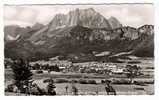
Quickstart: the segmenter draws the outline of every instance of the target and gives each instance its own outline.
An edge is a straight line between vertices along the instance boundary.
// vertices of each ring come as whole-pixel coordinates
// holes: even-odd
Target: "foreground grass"
[[[92,79],[96,81],[98,83],[96,84],[82,84],[76,83],[76,87],[78,88],[80,96],[81,95],[106,95],[105,88],[104,84],[101,84],[101,79],[111,79],[109,78],[117,79],[121,79],[121,77],[111,77],[104,75],[92,74],[74,73],[59,73],[53,72],[50,74],[46,73],[40,74],[36,74],[34,73],[33,77],[33,81],[34,79],[36,84],[37,83],[40,87],[45,89],[47,84],[48,83],[43,83],[44,79],[49,79],[47,78],[51,77],[55,79],[61,79],[59,78],[70,80],[76,80],[83,79],[87,80]],[[146,84],[145,86],[135,85],[129,85],[123,84],[117,85],[119,84],[113,84],[113,86],[117,92],[117,95],[150,95],[154,94],[154,84]],[[57,96],[58,95],[67,95],[71,95],[70,89],[68,93],[68,94],[66,92],[65,87],[68,86],[70,87],[71,84],[69,83],[55,83],[56,87]],[[13,76],[13,74],[11,70],[6,70],[5,73],[5,87],[12,82]],[[147,78],[142,77],[138,78],[133,79],[135,80],[143,81],[148,80],[152,80],[155,78]],[[26,95],[24,94],[18,94],[6,92],[5,95]],[[123,78],[126,79],[128,78]]]
[[[153,95],[154,93],[154,87],[151,83],[151,85],[144,86],[130,85],[113,85],[113,86],[115,89],[117,93],[117,95]],[[81,95],[107,95],[105,91],[104,85],[100,84],[95,85],[89,84],[76,84],[76,86],[78,89],[78,94]],[[71,95],[70,84],[68,83],[63,83],[59,84],[54,84],[56,85],[56,89],[57,95]],[[37,82],[41,88],[45,88],[47,84],[44,84],[39,81],[37,81]],[[26,95],[24,94],[19,94],[6,92],[5,95]],[[66,93],[65,86],[69,86],[68,91],[68,93]],[[143,90],[136,90],[136,88],[143,88]]]

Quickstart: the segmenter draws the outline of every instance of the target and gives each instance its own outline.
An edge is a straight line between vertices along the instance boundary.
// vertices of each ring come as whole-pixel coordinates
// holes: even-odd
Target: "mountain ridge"
[[[94,52],[100,53],[101,52],[108,51],[112,54],[123,52],[128,52],[132,51],[131,55],[147,57],[153,57],[154,45],[153,41],[154,39],[154,25],[144,25],[138,28],[127,26],[122,26],[119,21],[115,18],[111,17],[113,25],[110,25],[110,21],[102,17],[99,17],[100,14],[93,9],[90,8],[85,10],[76,9],[75,11],[70,11],[67,15],[60,14],[62,15],[56,15],[50,23],[47,25],[34,24],[38,27],[32,27],[28,29],[26,33],[25,32],[16,40],[5,42],[5,57],[14,58],[21,57],[28,58],[32,58],[43,59],[52,57],[57,56],[62,56],[67,59],[82,59],[85,61],[94,60],[98,59],[95,56]],[[91,23],[98,23],[96,27],[91,27],[95,25]],[[96,22],[93,19],[101,19]],[[89,16],[90,13],[96,16]],[[78,17],[82,18],[82,21],[80,21]],[[104,25],[109,27],[100,27]],[[98,24],[103,23],[104,21],[104,24]],[[82,17],[79,13],[81,13]],[[7,35],[6,30],[5,33]],[[18,33],[19,35],[19,30]]]
[[[13,47],[9,47],[7,46],[8,44],[5,45],[5,49],[9,50],[6,55],[11,54],[9,53],[14,54],[10,52],[12,49],[14,53],[15,54],[20,56],[22,54],[16,54],[19,52],[25,52],[23,56],[27,55],[38,57],[40,58],[39,55],[43,56],[44,58],[49,57],[60,55],[63,55],[67,57],[71,54],[72,55],[84,56],[91,55],[95,52],[111,51],[111,53],[117,53],[127,51],[133,51],[132,54],[141,56],[137,51],[141,52],[146,49],[150,47],[152,49],[148,49],[148,51],[145,51],[148,55],[149,50],[151,52],[153,52],[153,34],[140,33],[140,35],[136,38],[130,38],[128,35],[127,37],[123,35],[121,37],[121,33],[118,30],[122,29],[122,28],[118,28],[112,32],[112,30],[110,31],[104,31],[107,33],[111,32],[110,33],[110,38],[107,37],[101,34],[106,34],[101,32],[100,33],[101,29],[95,33],[93,29],[82,27],[84,26],[73,26],[75,27],[66,28],[62,30],[61,29],[55,30],[57,31],[56,35],[54,30],[53,32],[55,36],[49,37],[45,37],[41,38],[34,43],[30,41],[24,41],[21,39],[20,41],[16,41],[15,45],[18,45]],[[146,56],[154,56],[152,55],[154,54],[150,53],[151,54]],[[124,29],[128,27],[122,27]],[[20,49],[15,49],[18,47]],[[127,32],[125,31],[124,35]],[[28,53],[31,52],[31,55]],[[145,48],[143,49],[140,48]]]

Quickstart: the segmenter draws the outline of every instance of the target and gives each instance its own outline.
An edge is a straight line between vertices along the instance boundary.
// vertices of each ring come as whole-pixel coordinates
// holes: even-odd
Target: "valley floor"
[[[69,81],[74,80],[75,80],[79,81],[80,79],[87,80],[93,80],[97,83],[95,84],[87,84],[75,83],[76,86],[78,90],[78,94],[81,95],[107,95],[106,91],[105,90],[105,84],[101,83],[101,80],[109,79],[114,80],[112,79],[119,80],[128,80],[128,78],[121,75],[108,76],[108,75],[92,73],[88,73],[70,72],[65,73],[61,72],[57,72],[51,71],[53,72],[49,73],[48,72],[43,70],[43,73],[39,74],[37,74],[35,70],[32,70],[33,74],[33,79],[36,84],[41,88],[46,89],[47,83],[44,83],[44,80],[48,79],[51,77],[55,80],[61,79]],[[112,84],[117,93],[117,95],[153,95],[154,93],[154,70],[153,59],[143,58],[145,59],[140,59],[136,60],[142,62],[138,64],[138,65],[142,67],[142,68],[141,72],[145,74],[143,75],[133,79],[136,81],[143,83],[141,84]],[[67,82],[63,81],[65,82],[55,82],[56,89],[57,95],[71,95],[70,89],[71,85],[71,83]],[[5,69],[5,88],[10,84],[13,82],[13,73],[11,69],[10,68],[6,68],[8,69]],[[20,94],[8,92],[5,92],[5,95],[26,95],[24,94]],[[68,86],[68,91],[66,94],[66,86]],[[126,63],[119,63],[122,65],[126,65]]]

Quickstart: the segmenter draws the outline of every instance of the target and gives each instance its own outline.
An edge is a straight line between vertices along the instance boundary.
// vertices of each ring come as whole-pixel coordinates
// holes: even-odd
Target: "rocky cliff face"
[[[66,15],[62,14],[60,14],[56,15],[50,23],[49,26],[50,24],[50,30],[56,29],[59,28],[68,27],[73,26],[80,25],[84,27],[93,28],[106,28],[111,29],[111,28],[110,24],[106,18],[97,12],[92,8],[87,8],[89,9],[77,9],[73,11],[71,11],[67,14]]]
[[[110,17],[108,20],[110,25],[112,29],[114,29],[122,27],[122,24],[114,17]]]

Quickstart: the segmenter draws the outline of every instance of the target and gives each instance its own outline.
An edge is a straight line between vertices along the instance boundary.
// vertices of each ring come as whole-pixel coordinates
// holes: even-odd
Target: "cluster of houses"
[[[58,58],[53,58],[47,61],[42,60],[31,62],[30,61],[29,65],[34,68],[37,67],[36,70],[40,69],[44,70],[48,70],[51,67],[55,67],[56,65],[56,69],[58,67],[61,72],[72,72],[87,73],[92,73],[107,74],[122,74],[124,72],[124,68],[126,67],[117,64],[111,63],[94,62],[87,62],[77,63],[73,63],[69,61],[65,60],[58,60]]]
[[[93,72],[103,74],[112,74],[113,73],[118,74],[122,74],[124,70],[124,67],[122,66],[116,65],[118,64],[108,63],[94,62],[86,62],[84,63],[76,63],[73,65],[78,66],[79,66],[79,72],[83,72],[92,73]]]
[[[114,74],[122,74],[124,70],[124,66],[120,66],[116,64],[110,63],[93,62],[89,62],[77,63],[73,63],[66,60],[58,60],[52,59],[51,61],[51,59],[48,61],[43,61],[43,60],[41,61],[31,62],[30,65],[33,66],[36,64],[39,64],[41,66],[49,65],[50,66],[58,66],[61,72],[72,72],[87,73],[93,73],[108,74],[108,73],[110,74],[114,73],[112,74],[116,73]]]

